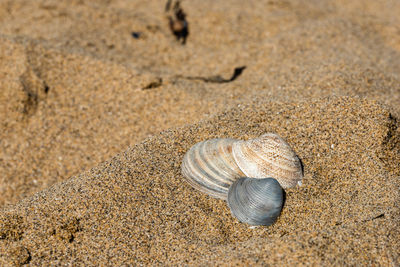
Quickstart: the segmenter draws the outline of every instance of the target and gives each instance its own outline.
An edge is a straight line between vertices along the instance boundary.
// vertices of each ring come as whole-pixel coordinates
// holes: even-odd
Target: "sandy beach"
[[[16,266],[83,265],[87,266],[164,265],[283,266],[287,265],[334,266],[396,266],[400,264],[400,52],[400,1],[236,1],[180,1],[180,9],[188,26],[185,44],[171,29],[168,18],[177,19],[171,7],[166,11],[166,1],[86,0],[63,1],[47,0],[5,0],[0,2],[0,266]],[[303,185],[285,190],[286,198],[282,212],[274,225],[251,228],[234,218],[224,200],[213,198],[191,187],[181,173],[182,159],[189,148],[198,142],[213,138],[234,138],[246,140],[269,132],[277,133],[287,141],[304,164]]]

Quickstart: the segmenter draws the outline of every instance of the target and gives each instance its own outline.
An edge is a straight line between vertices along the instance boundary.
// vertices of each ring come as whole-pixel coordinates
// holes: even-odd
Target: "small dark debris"
[[[386,215],[383,213],[379,215],[370,219],[367,219],[362,222],[365,222],[370,221],[380,218],[382,218]]]
[[[381,214],[373,218],[372,220],[384,217],[385,214],[383,214],[385,213]]]
[[[186,15],[183,10],[180,6],[180,0],[176,1],[171,11],[172,0],[168,0],[166,5],[165,12],[170,13],[167,17],[169,21],[169,25],[170,29],[175,36],[177,40],[181,42],[184,45],[189,34],[188,23],[186,19]]]
[[[133,38],[138,39],[140,38],[141,34],[141,32],[132,32],[131,34]]]
[[[282,237],[288,234],[289,233],[285,231],[279,236]]]
[[[245,66],[240,66],[242,67],[238,67],[234,69],[234,74],[232,76],[227,82],[229,82],[233,81],[242,74],[243,70],[247,67]]]
[[[156,88],[162,85],[162,78],[157,78],[157,79],[151,82],[147,85],[142,88],[144,90]]]
[[[48,85],[44,82],[44,91],[46,95],[48,93],[50,89]]]
[[[30,253],[28,249],[26,249],[26,252],[27,256],[23,262],[21,263],[24,264],[28,264],[32,259],[31,253]]]
[[[234,69],[234,72],[230,79],[225,79],[219,75],[206,77],[201,77],[197,76],[191,77],[193,76],[183,77],[183,78],[191,80],[201,80],[205,82],[212,83],[226,83],[231,82],[237,79],[242,73],[246,67],[247,66],[242,66]]]

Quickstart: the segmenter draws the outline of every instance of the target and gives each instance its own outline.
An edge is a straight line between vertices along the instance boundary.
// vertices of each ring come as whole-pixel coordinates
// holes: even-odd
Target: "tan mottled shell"
[[[279,136],[273,133],[268,133],[257,138],[246,141],[238,141],[233,144],[232,148],[233,156],[238,166],[247,177],[259,178],[272,177],[276,179],[283,188],[289,188],[297,185],[301,185],[301,181],[303,177],[302,167],[299,159],[289,145]]]
[[[244,175],[236,164],[232,154],[232,144],[239,141],[235,139],[223,138],[213,139],[200,142],[191,147],[184,157],[182,164],[182,173],[193,187],[216,198],[226,199],[230,185],[236,180]]]

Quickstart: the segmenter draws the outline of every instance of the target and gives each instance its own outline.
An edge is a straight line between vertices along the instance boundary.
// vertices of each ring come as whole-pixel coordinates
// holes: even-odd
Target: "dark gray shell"
[[[227,199],[228,205],[233,215],[240,221],[252,225],[270,225],[275,222],[281,211],[283,204],[283,191],[278,181],[273,178],[264,178],[260,179],[256,178],[241,178],[236,181],[230,186]]]

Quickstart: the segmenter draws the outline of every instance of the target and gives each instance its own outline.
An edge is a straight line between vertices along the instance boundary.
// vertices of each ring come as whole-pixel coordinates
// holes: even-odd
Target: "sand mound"
[[[19,260],[29,255],[29,262],[35,265],[65,263],[83,264],[110,263],[176,264],[225,263],[298,263],[304,260],[311,264],[348,264],[373,263],[383,265],[393,263],[398,256],[399,220],[399,191],[398,146],[400,134],[398,124],[387,109],[374,102],[351,98],[329,98],[317,101],[285,104],[259,102],[230,110],[201,123],[164,132],[147,139],[93,169],[51,187],[4,210],[1,215],[2,261]],[[278,133],[289,141],[305,165],[305,179],[302,187],[288,190],[284,209],[277,223],[270,227],[251,229],[233,218],[224,201],[211,198],[191,188],[180,173],[180,164],[186,150],[197,141],[217,137],[233,137],[247,139],[270,131]]]

